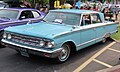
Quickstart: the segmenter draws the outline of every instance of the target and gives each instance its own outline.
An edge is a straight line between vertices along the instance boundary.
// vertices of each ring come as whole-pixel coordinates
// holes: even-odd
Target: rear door
[[[100,15],[98,13],[95,13],[91,14],[91,19],[92,23],[95,27],[94,28],[95,32],[96,36],[95,34],[96,38],[95,37],[96,41],[99,41],[97,42],[101,41],[106,32],[105,28],[106,28],[103,24],[101,18],[100,20]]]

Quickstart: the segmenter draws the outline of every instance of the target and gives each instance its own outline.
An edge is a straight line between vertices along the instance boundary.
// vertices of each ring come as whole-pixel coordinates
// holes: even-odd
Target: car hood
[[[0,24],[6,22],[10,22],[10,20],[2,19],[0,19]]]
[[[51,23],[39,22],[41,23],[31,24],[25,25],[13,27],[8,27],[10,28],[4,29],[7,31],[21,34],[32,36],[38,37],[51,38],[49,39],[53,38],[58,35],[68,32],[72,30],[72,26],[69,26],[61,24],[55,24]]]

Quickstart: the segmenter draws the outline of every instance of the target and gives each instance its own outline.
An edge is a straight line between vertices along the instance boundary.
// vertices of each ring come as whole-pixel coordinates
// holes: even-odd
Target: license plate
[[[22,56],[29,57],[29,55],[27,51],[27,49],[20,48],[20,53]]]

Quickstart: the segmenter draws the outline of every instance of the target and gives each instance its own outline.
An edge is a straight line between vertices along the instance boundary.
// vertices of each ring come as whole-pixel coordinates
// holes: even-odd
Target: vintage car
[[[12,26],[16,26],[26,24],[31,22],[32,23],[40,22],[41,20],[41,19],[46,15],[41,12],[35,9],[30,9],[24,8],[20,9],[22,8],[6,8],[4,9],[0,9],[0,40],[2,36],[1,35],[3,34],[1,34],[6,27]]]
[[[43,22],[38,23],[34,24],[31,24],[14,27],[10,27],[6,29],[5,29],[3,37],[2,42],[4,45],[8,46],[8,48],[12,48],[19,52],[21,55],[29,57],[29,54],[33,54],[42,56],[50,58],[54,58],[59,62],[65,62],[69,57],[71,53],[72,52],[77,51],[86,47],[94,44],[100,42],[100,41],[105,42],[107,37],[111,37],[110,36],[118,31],[117,26],[118,28],[118,22],[109,22],[104,20],[104,16],[103,13],[93,11],[85,10],[74,10],[70,9],[66,10],[62,9],[60,10],[53,10],[49,11],[49,12],[43,20],[45,21]]]

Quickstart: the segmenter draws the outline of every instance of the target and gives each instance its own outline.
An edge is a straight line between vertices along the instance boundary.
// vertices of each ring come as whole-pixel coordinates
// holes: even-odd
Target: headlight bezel
[[[11,33],[4,31],[3,36],[2,35],[3,39],[8,39],[8,40],[12,39],[12,37]]]
[[[39,43],[40,48],[41,47],[44,47],[45,45],[45,41],[41,40]]]
[[[10,33],[8,33],[7,38],[7,39],[11,39],[12,37]]]
[[[48,42],[47,43],[46,48],[53,48],[55,46],[55,42],[54,41],[50,41]]]
[[[53,40],[45,39],[40,40],[45,44],[41,45],[40,46],[40,47],[47,48],[54,48],[55,44],[55,42]],[[50,47],[50,45],[51,45],[51,46]]]
[[[6,39],[7,37],[7,33],[5,31],[3,34],[3,38]]]

